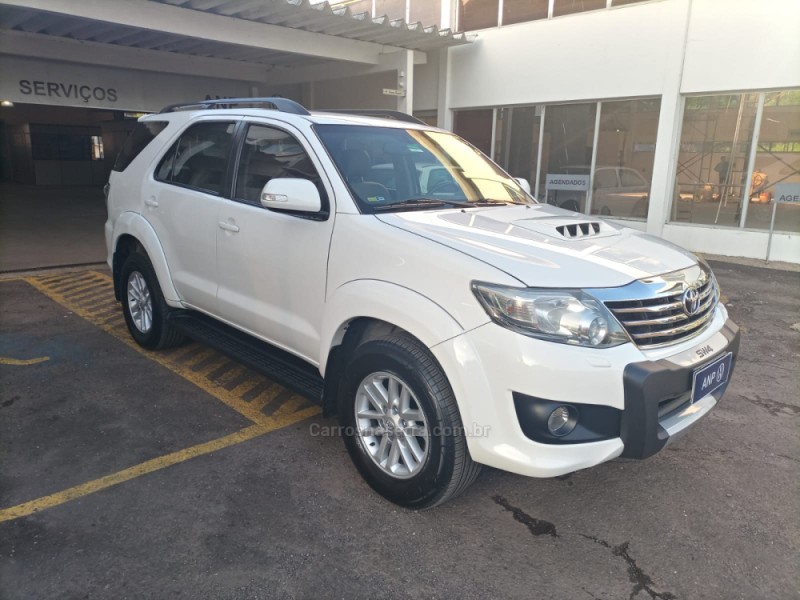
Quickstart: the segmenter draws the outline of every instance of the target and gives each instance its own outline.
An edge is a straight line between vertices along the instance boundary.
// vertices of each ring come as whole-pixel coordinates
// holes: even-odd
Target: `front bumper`
[[[739,330],[720,306],[710,327],[695,339],[672,348],[643,352],[631,344],[602,350],[553,344],[513,333],[493,324],[486,325],[431,348],[447,374],[457,399],[466,431],[479,433],[466,438],[472,457],[477,462],[527,476],[552,477],[596,465],[616,457],[645,458],[659,451],[704,416],[719,401],[727,385],[690,404],[693,371],[728,352],[733,354],[732,369],[739,349]],[[572,404],[591,418],[577,438],[554,440],[538,435],[526,421],[526,402],[540,403],[539,414],[541,419],[541,403]]]
[[[622,456],[632,458],[646,458],[656,453],[683,433],[716,405],[726,390],[736,364],[740,342],[739,328],[729,319],[720,331],[727,343],[712,354],[704,357],[703,363],[707,363],[728,352],[734,355],[726,384],[691,405],[690,401],[693,371],[697,367],[677,364],[667,359],[628,364],[624,372],[625,407],[621,419],[620,436],[625,446]]]

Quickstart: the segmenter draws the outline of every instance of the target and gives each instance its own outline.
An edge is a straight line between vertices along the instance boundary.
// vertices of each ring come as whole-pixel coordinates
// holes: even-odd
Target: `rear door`
[[[229,185],[229,167],[236,122],[229,120],[200,120],[189,126],[159,162],[148,185],[144,186],[143,214],[154,228],[164,250],[174,285],[180,296],[187,304],[210,313],[216,313],[217,273],[216,248],[218,224],[217,216]]]

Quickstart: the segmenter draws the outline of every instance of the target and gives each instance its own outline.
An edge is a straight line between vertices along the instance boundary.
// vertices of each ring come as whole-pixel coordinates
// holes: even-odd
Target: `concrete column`
[[[691,11],[692,0],[684,0],[685,10],[683,14],[683,36],[668,50],[669,58],[665,72],[653,166],[649,209],[646,232],[661,237],[666,222],[669,218],[673,198],[676,192],[675,182],[676,172],[676,164],[679,148],[683,114],[683,103],[681,95],[681,87]]]
[[[437,104],[437,127],[452,131],[453,127],[453,115],[450,106],[450,80],[451,70],[450,66],[451,56],[448,48],[439,49],[439,64]]]
[[[409,114],[413,114],[414,74],[414,52],[411,50],[404,50],[400,52],[398,71],[397,69],[397,89],[403,91],[405,95],[397,97],[397,110]]]

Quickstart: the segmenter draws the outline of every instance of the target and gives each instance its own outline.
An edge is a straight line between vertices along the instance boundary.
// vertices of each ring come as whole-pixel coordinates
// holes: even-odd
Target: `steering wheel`
[[[427,193],[430,194],[459,193],[463,190],[454,181],[450,180],[442,180],[435,183],[427,189]]]

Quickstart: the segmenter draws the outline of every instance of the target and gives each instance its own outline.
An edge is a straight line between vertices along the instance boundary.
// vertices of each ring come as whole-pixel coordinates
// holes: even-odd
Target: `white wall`
[[[397,104],[395,97],[383,95],[383,88],[397,88],[397,74],[395,70],[386,72],[334,80],[318,81],[313,83],[313,108],[322,109],[372,108],[395,109]]]
[[[689,3],[685,0],[662,0],[643,4],[590,12],[478,31],[476,41],[469,45],[452,48],[452,71],[451,108],[655,95],[660,95],[670,59],[676,60],[674,49],[683,40]]]
[[[677,67],[683,71],[680,90],[682,94],[722,91],[789,88],[800,86],[800,0],[654,0],[644,3],[477,31],[475,41],[469,45],[452,48],[452,67],[451,108],[458,108],[661,95],[671,70]]]
[[[677,224],[665,224],[662,235],[667,240],[696,252],[712,254],[760,259],[765,260],[769,238],[768,233],[759,231]],[[800,236],[783,232],[776,232],[773,236],[770,260],[796,263],[800,262]]]
[[[713,91],[800,87],[800,2],[796,0],[693,0],[681,90],[684,94]]]
[[[440,73],[439,66],[439,53],[435,51],[428,53],[427,64],[416,65],[414,71],[414,86],[413,105],[414,111],[428,111],[437,110],[438,106],[438,100],[439,78]]]

